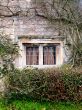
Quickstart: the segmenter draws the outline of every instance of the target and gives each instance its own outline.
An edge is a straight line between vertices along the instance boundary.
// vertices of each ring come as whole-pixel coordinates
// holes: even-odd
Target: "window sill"
[[[62,65],[27,65],[24,67],[28,67],[41,68],[49,68],[58,67]]]

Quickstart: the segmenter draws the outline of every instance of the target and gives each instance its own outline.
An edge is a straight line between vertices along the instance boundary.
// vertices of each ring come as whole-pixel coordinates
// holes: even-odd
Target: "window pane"
[[[29,65],[38,65],[39,61],[39,48],[37,47],[26,47],[26,64]]]
[[[56,64],[56,47],[54,46],[47,46],[43,47],[43,64],[46,65],[52,65]]]

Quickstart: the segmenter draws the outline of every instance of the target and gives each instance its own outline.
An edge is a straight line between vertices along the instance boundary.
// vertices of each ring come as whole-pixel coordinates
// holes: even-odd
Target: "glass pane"
[[[37,47],[26,47],[26,64],[29,65],[38,65],[39,63],[39,48]]]
[[[54,46],[47,46],[43,47],[43,64],[46,65],[52,65],[56,64],[56,47]]]

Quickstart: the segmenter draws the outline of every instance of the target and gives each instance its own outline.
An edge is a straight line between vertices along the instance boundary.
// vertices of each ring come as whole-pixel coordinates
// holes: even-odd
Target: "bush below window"
[[[71,69],[67,67],[64,69],[53,69],[55,68],[49,69],[40,69],[26,68],[22,70],[16,70],[16,69],[11,73],[8,75],[9,79],[9,85],[7,87],[7,91],[6,95],[11,98],[13,95],[17,95],[21,94],[21,96],[26,95],[28,97],[41,100],[53,100],[51,101],[58,100],[72,100],[77,101],[82,99],[82,74],[81,74],[82,72],[78,72],[73,69]]]

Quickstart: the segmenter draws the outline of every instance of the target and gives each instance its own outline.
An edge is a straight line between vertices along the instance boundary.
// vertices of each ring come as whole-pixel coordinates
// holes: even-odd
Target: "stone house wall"
[[[67,60],[64,50],[64,36],[60,35],[59,21],[58,23],[57,20],[54,24],[52,21],[52,23],[47,19],[44,17],[43,16],[45,13],[38,4],[37,6],[36,6],[33,1],[29,0],[30,1],[19,0],[19,2],[16,0],[12,0],[14,1],[10,1],[9,3],[2,1],[1,4],[5,6],[8,4],[8,5],[13,13],[15,13],[20,10],[20,7],[22,11],[23,12],[19,13],[19,16],[13,15],[12,17],[12,13],[7,8],[7,7],[2,8],[0,7],[3,10],[0,13],[5,15],[7,17],[1,17],[0,20],[0,31],[5,33],[6,34],[10,36],[13,41],[13,42],[18,44],[20,48],[20,54],[19,58],[16,59],[15,63],[17,67],[21,66],[21,67],[25,65],[24,62],[21,61],[21,59],[25,59],[24,55],[25,51],[24,53],[24,48],[22,44],[21,45],[21,41],[20,38],[24,37],[28,39],[29,41],[30,37],[32,39],[39,39],[39,40],[43,39],[43,41],[41,42],[43,42],[48,39],[52,40],[53,42],[53,39],[55,43],[58,42],[60,43],[61,41],[62,55],[62,63],[59,64],[63,64]],[[38,7],[36,8],[40,16],[37,16],[36,12],[35,7]],[[37,43],[37,40],[35,40],[35,43]],[[28,15],[27,16],[25,16],[26,14]],[[28,14],[27,14],[27,10],[28,12]],[[21,55],[22,57],[22,58],[20,57]],[[42,3],[41,5],[43,5]],[[8,15],[10,16],[7,16]]]

